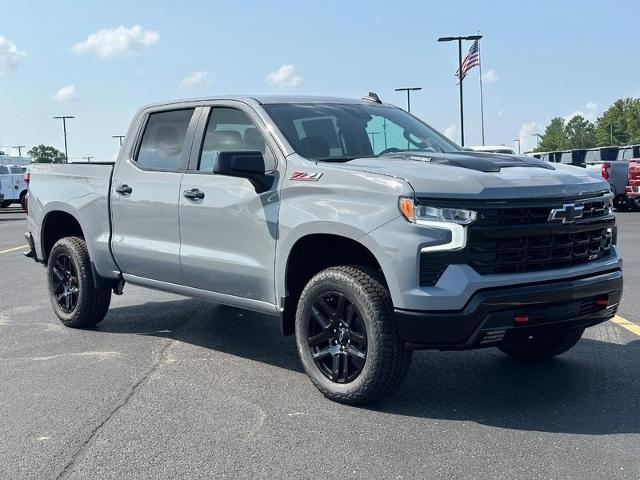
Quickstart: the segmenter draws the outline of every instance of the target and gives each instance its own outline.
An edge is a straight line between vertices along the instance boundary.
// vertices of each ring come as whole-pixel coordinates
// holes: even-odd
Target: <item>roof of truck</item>
[[[375,103],[370,100],[337,97],[319,96],[289,95],[220,95],[216,96],[173,100],[156,102],[147,105],[144,107],[153,107],[194,102],[202,102],[218,100],[227,100],[246,101],[251,100],[256,101],[261,104],[302,103],[328,103],[351,104],[370,104]]]

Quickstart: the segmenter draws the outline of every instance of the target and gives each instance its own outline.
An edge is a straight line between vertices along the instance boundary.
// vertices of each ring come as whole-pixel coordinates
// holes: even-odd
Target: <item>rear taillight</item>
[[[609,174],[609,170],[611,166],[612,165],[608,162],[604,162],[602,165],[602,169],[601,172],[602,178],[608,180],[610,176]]]
[[[30,172],[26,171],[28,172],[25,172],[23,178],[25,183],[28,184],[29,184],[30,176]]]

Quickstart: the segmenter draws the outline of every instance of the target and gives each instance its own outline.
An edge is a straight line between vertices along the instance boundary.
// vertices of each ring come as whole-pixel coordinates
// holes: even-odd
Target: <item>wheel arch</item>
[[[374,253],[357,239],[349,236],[316,232],[317,233],[308,233],[296,239],[289,250],[284,266],[283,279],[283,284],[279,287],[283,298],[282,331],[284,335],[294,334],[295,312],[300,295],[307,282],[317,273],[329,267],[343,265],[364,265],[379,271],[383,279],[385,278],[380,264]]]

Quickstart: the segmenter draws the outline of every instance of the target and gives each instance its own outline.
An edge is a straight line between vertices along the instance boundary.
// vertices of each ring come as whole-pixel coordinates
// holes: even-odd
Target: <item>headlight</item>
[[[421,224],[431,224],[431,222],[438,222],[453,223],[459,225],[467,225],[473,222],[477,217],[477,212],[470,210],[446,207],[438,207],[423,205],[417,205],[413,198],[405,197],[401,197],[399,201],[399,208],[405,218],[412,223]]]

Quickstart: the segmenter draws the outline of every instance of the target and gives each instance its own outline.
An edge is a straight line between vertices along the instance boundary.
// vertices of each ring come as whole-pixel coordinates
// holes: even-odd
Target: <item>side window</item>
[[[211,111],[204,137],[198,170],[205,172],[212,172],[215,158],[219,152],[232,151],[258,151],[263,154],[267,171],[275,169],[275,159],[267,145],[261,132],[245,113],[237,109],[226,107],[213,107]]]
[[[163,170],[173,170],[180,169],[185,137],[194,109],[178,110],[154,113],[150,114],[145,129],[135,162],[144,168]]]
[[[21,167],[10,167],[11,173],[14,174],[23,174],[25,170]]]

